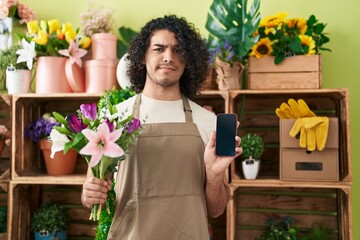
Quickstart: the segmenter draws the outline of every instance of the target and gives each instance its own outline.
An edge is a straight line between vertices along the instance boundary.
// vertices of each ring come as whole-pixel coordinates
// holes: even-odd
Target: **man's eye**
[[[164,50],[161,48],[155,48],[154,51],[160,51],[160,52]]]

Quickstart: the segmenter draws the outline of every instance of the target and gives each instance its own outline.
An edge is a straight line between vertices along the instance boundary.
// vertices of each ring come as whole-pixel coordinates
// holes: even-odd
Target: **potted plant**
[[[241,85],[240,75],[244,68],[240,62],[240,58],[234,53],[233,46],[232,47],[226,39],[224,45],[218,46],[214,49],[209,49],[210,57],[209,61],[210,65],[214,67],[217,74],[216,81],[218,85],[219,90],[223,90],[240,89]]]
[[[218,84],[220,90],[237,89],[241,89],[245,61],[252,46],[258,41],[259,37],[254,35],[260,23],[260,0],[254,0],[250,7],[247,6],[247,0],[234,0],[225,2],[221,0],[213,0],[207,19],[205,27],[210,33],[208,40],[210,50],[220,53],[215,63]],[[224,53],[225,58],[221,57],[221,53]],[[233,78],[229,77],[236,74]]]
[[[35,142],[39,142],[39,146],[42,151],[45,163],[46,170],[49,175],[64,175],[71,174],[74,172],[77,156],[78,154],[75,150],[71,149],[68,152],[64,153],[61,151],[51,155],[51,148],[57,146],[53,146],[49,139],[52,130],[54,126],[60,125],[53,116],[46,112],[45,114],[35,121],[30,123],[26,126],[25,131],[25,137],[30,139]]]
[[[51,240],[49,239],[66,240],[67,238],[67,230],[69,223],[69,217],[67,213],[63,207],[57,204],[42,204],[33,214],[31,221],[31,228],[35,236],[35,240]]]
[[[6,72],[6,86],[9,94],[23,93],[27,93],[29,91],[31,79],[31,72],[28,68],[26,62],[16,63],[19,56],[17,53],[22,47],[19,45],[13,45],[8,48],[0,51],[0,70]],[[5,75],[3,75],[3,79],[4,77]]]
[[[98,59],[117,60],[117,38],[115,34],[111,33],[113,24],[112,19],[115,10],[105,8],[104,6],[95,4],[96,3],[90,3],[88,7],[85,11],[80,14],[80,22],[81,26],[80,29],[82,33],[91,38],[92,44],[92,59]]]
[[[257,176],[259,171],[260,165],[260,158],[262,155],[264,151],[265,145],[263,139],[258,135],[249,133],[247,134],[241,138],[241,142],[240,146],[243,148],[242,156],[246,159],[242,161],[242,165],[243,173],[246,179],[256,179]]]

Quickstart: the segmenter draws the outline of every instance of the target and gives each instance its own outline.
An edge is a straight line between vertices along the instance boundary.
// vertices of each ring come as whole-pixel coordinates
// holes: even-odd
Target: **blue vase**
[[[56,231],[52,232],[46,231],[41,231],[39,232],[35,232],[35,240],[66,240],[67,238],[67,231]]]

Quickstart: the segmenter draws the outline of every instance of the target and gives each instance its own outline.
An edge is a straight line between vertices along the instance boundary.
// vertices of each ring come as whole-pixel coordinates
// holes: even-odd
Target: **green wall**
[[[288,12],[290,17],[307,17],[313,14],[322,22],[328,23],[326,30],[330,35],[330,43],[325,46],[332,49],[331,53],[323,52],[323,88],[350,88],[351,133],[353,168],[353,223],[354,239],[360,239],[360,179],[356,174],[356,169],[360,168],[360,163],[356,159],[360,157],[360,149],[355,147],[360,143],[360,108],[356,107],[355,103],[360,101],[360,85],[359,81],[360,61],[360,48],[358,44],[360,37],[360,23],[359,16],[360,2],[353,0],[344,1],[328,0],[262,0],[261,5],[261,12],[264,17],[282,11]],[[212,0],[172,0],[167,1],[161,0],[102,0],[102,5],[115,9],[114,29],[124,25],[138,30],[149,19],[166,14],[176,14],[185,17],[196,25],[206,38],[207,33],[204,27],[208,10]],[[86,9],[88,1],[80,0],[19,0],[34,9],[41,19],[59,18],[60,21],[71,21],[75,26],[79,26],[79,14]]]

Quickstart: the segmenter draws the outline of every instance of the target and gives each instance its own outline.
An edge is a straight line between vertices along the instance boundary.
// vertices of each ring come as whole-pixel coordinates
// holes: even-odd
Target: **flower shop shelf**
[[[98,102],[100,95],[78,94],[53,94],[49,95],[45,94],[20,94],[18,95],[13,95],[12,102],[12,125],[16,127],[13,133],[13,139],[17,144],[12,146],[13,155],[12,153],[11,177],[13,181],[17,180],[22,181],[28,180],[33,181],[54,182],[60,179],[71,183],[71,177],[58,177],[56,178],[44,176],[46,172],[43,157],[38,144],[24,137],[25,128],[32,122],[37,120],[45,113],[50,113],[54,111],[65,114],[76,111],[82,103],[87,103]],[[86,161],[79,157],[76,165],[75,174],[81,175],[79,174],[85,175],[87,167]],[[39,176],[39,180],[35,180],[37,176]]]
[[[33,234],[30,228],[33,212],[43,203],[56,203],[64,207],[64,209],[68,212],[70,219],[70,223],[68,229],[68,239],[82,239],[87,240],[94,239],[95,233],[94,228],[97,224],[88,220],[90,212],[82,206],[80,199],[82,187],[78,186],[70,185],[66,183],[59,185],[45,184],[41,183],[37,184],[20,184],[10,180],[8,195],[9,195],[8,216],[8,240],[14,240],[12,239],[23,240],[34,239]]]
[[[257,179],[253,181],[245,180],[241,172],[241,156],[232,162],[230,169],[231,181],[233,183],[246,184],[250,182],[255,183],[261,179],[264,183],[286,185],[293,185],[294,182],[301,183],[301,181],[280,181],[280,172],[279,119],[275,113],[275,109],[290,98],[297,100],[302,98],[308,104],[310,109],[318,116],[336,117],[338,119],[339,139],[338,157],[339,161],[339,181],[326,181],[322,182],[308,181],[317,186],[322,185],[329,186],[344,185],[348,185],[352,183],[351,162],[351,148],[349,122],[350,117],[349,112],[349,94],[348,89],[328,89],[296,90],[234,90],[229,92],[230,98],[230,107],[229,112],[238,113],[240,124],[237,135],[242,136],[250,132],[262,136],[265,142],[265,151],[261,159],[261,165],[259,174]]]
[[[230,184],[230,193],[231,197],[227,207],[227,239],[235,240],[245,240],[258,238],[265,232],[268,226],[267,223],[270,219],[275,219],[279,221],[288,216],[292,217],[294,221],[291,226],[296,228],[300,237],[309,236],[310,229],[317,224],[323,224],[333,230],[334,234],[334,239],[352,239],[351,204],[351,196],[350,191],[346,188],[341,189],[321,188],[307,188],[301,187],[281,188],[261,186],[253,187],[255,186],[242,187],[234,184]]]

